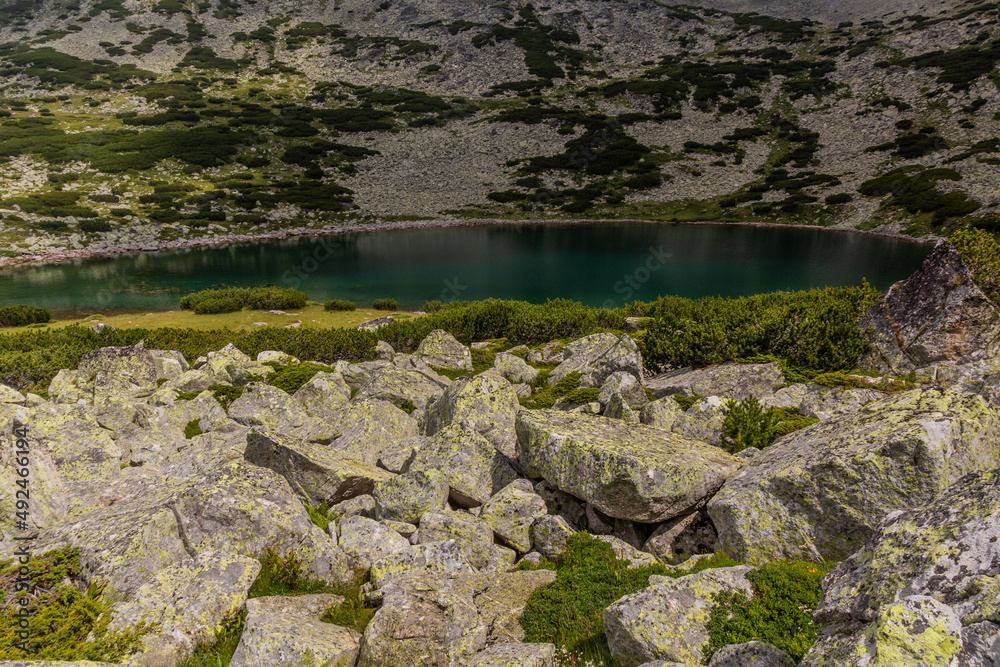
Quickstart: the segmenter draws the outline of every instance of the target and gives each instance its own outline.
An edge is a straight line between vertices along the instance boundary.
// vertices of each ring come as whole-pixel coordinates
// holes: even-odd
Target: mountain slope
[[[142,245],[213,235],[315,228],[352,222],[473,217],[617,217],[809,223],[939,234],[961,226],[1000,227],[1000,71],[1000,3],[952,3],[943,13],[830,24],[651,2],[561,1],[548,4],[381,0],[284,1],[84,0],[45,2],[0,0],[0,253],[10,258],[57,250]],[[823,20],[827,9],[859,14],[860,3],[794,5]]]

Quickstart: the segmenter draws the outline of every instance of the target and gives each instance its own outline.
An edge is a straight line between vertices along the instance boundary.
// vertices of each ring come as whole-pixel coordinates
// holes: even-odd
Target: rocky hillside
[[[1000,3],[950,2],[915,8],[899,3],[749,3],[718,0],[706,7],[662,3],[555,0],[547,4],[381,0],[58,0],[1,0],[0,10],[0,253],[9,258],[63,249],[144,246],[190,238],[384,221],[572,217],[808,223],[939,235],[959,226],[997,228],[1000,200],[995,185],[1000,156]]]
[[[30,485],[30,501],[1,500],[0,559],[12,558],[29,537],[36,589],[23,603],[13,597],[17,566],[0,562],[1,615],[13,625],[16,604],[35,612],[33,642],[60,657],[89,656],[134,667],[218,664],[186,661],[198,646],[229,635],[233,667],[340,665],[348,667],[472,666],[661,665],[863,667],[875,664],[994,667],[1000,651],[1000,550],[998,364],[994,355],[1000,310],[968,281],[969,271],[950,245],[942,242],[917,274],[872,305],[864,326],[877,351],[865,362],[871,370],[909,371],[908,376],[829,374],[791,383],[777,361],[649,373],[631,335],[602,333],[529,347],[480,340],[467,347],[443,330],[432,330],[409,355],[379,342],[377,360],[319,365],[270,349],[252,359],[231,344],[197,359],[140,345],[95,349],[50,382],[45,397],[0,385],[1,482]],[[336,586],[344,594],[261,594],[261,578],[276,582],[290,573]],[[39,654],[17,649],[9,633],[0,638],[0,657],[23,658]],[[65,622],[83,598],[90,602],[90,624]],[[80,627],[78,642],[54,647],[61,626]],[[877,325],[888,312],[902,334],[886,338]]]

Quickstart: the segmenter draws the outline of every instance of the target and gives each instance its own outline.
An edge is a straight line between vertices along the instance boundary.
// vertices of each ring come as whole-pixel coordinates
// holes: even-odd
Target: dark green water
[[[46,307],[56,313],[102,310],[176,310],[181,295],[210,286],[276,284],[302,289],[316,302],[339,297],[368,306],[374,298],[395,297],[403,308],[418,308],[427,300],[508,298],[539,302],[552,298],[568,298],[592,305],[616,306],[636,300],[648,301],[665,294],[693,297],[712,295],[737,296],[771,291],[857,284],[864,278],[880,290],[913,273],[931,246],[865,235],[793,228],[758,228],[741,226],[607,223],[599,224],[454,227],[388,231],[177,250],[81,260],[53,266],[19,267],[0,271],[0,306],[22,303]]]

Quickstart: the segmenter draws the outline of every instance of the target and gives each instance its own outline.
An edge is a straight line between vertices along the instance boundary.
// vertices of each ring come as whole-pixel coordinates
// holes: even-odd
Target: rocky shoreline
[[[926,244],[936,243],[940,239],[936,237],[918,238],[899,233],[882,231],[812,225],[787,225],[763,222],[736,222],[690,221],[682,222],[642,219],[518,219],[479,219],[390,222],[370,224],[351,224],[342,226],[292,231],[276,231],[257,234],[228,235],[219,237],[207,237],[139,246],[126,246],[96,250],[73,250],[12,258],[0,258],[0,269],[16,266],[58,264],[68,261],[98,257],[112,257],[117,255],[141,252],[157,252],[177,249],[220,246],[233,244],[275,240],[414,229],[498,225],[562,225],[612,223],[641,223],[671,225],[716,225],[762,227],[785,227],[801,229],[813,229],[867,235]]]

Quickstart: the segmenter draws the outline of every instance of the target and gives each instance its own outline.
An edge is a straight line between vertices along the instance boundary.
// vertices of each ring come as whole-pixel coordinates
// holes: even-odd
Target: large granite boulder
[[[366,628],[362,638],[357,667],[419,664],[423,667],[449,667],[464,663],[474,655],[495,644],[518,642],[525,637],[518,620],[530,595],[536,588],[555,580],[555,572],[540,570],[508,573],[477,573],[455,574],[424,572],[390,578],[381,589],[382,605]]]
[[[150,394],[156,389],[157,371],[154,357],[141,342],[133,346],[113,347],[100,348],[87,353],[82,357],[77,369],[80,386],[90,400],[99,400],[107,396],[117,395],[126,396],[141,396]]]
[[[381,523],[358,515],[342,518],[337,525],[339,547],[364,570],[370,569],[373,563],[395,553],[410,550],[411,544],[397,532]]]
[[[709,663],[709,667],[795,667],[796,663],[788,654],[768,643],[759,641],[752,641],[744,643],[725,646],[714,653]]]
[[[711,609],[718,594],[724,591],[752,595],[752,587],[745,574],[755,569],[749,565],[705,570],[698,573],[676,578],[654,575],[650,577],[650,586],[620,599],[604,611],[604,627],[612,657],[623,667],[636,667],[652,660],[674,661],[686,664],[702,664],[703,650],[709,639],[707,626]]]
[[[470,351],[449,333],[443,330],[433,330],[420,343],[415,354],[417,358],[433,368],[441,370],[473,371],[473,365]]]
[[[630,425],[601,417],[571,414],[548,410],[526,411],[518,413],[517,425],[519,461],[528,475],[535,478],[542,477],[559,489],[591,503],[610,517],[648,523],[663,521],[693,511],[711,497],[740,466],[740,461],[718,448],[643,425]]]
[[[392,365],[374,373],[357,393],[357,398],[369,398],[390,401],[398,407],[403,407],[407,402],[416,410],[424,410],[428,404],[436,400],[443,391],[443,386],[418,370],[410,368],[402,368],[396,365]]]
[[[303,441],[288,435],[279,434],[260,427],[253,427],[247,435],[246,460],[256,465],[274,470],[286,479],[304,504],[310,504],[318,508],[324,502],[333,505],[357,496],[370,494],[377,483],[394,477],[391,473],[349,457],[331,447]]]
[[[234,401],[229,408],[229,417],[239,423],[248,426],[263,426],[272,431],[286,432],[303,427],[311,420],[303,406],[284,391],[276,387],[258,382],[251,382],[245,386],[242,396]]]
[[[730,362],[699,369],[683,369],[665,372],[646,380],[645,385],[658,398],[675,394],[710,396],[720,396],[736,400],[741,400],[753,396],[759,399],[775,392],[778,387],[786,382],[778,362],[744,364]]]
[[[842,560],[859,549],[881,519],[895,509],[924,505],[966,473],[1000,465],[1000,419],[981,397],[942,389],[915,389],[864,405],[858,411],[820,422],[782,438],[752,458],[752,464],[729,479],[707,506],[719,534],[719,548],[742,562],[765,562],[774,558]]]
[[[637,345],[626,333],[619,337],[609,333],[598,333],[576,340],[565,347],[562,351],[564,360],[550,374],[548,378],[549,386],[554,385],[570,373],[581,372],[580,387],[600,387],[611,374],[621,370],[641,379],[643,366],[642,357]]]
[[[493,447],[489,441],[474,430],[467,430],[455,425],[450,425],[439,431],[414,452],[407,470],[438,470],[445,476],[450,488],[450,497],[453,502],[466,508],[480,505],[519,476],[505,457]]]
[[[885,397],[885,392],[870,388],[847,388],[836,386],[827,386],[811,382],[793,384],[778,390],[772,395],[764,397],[760,402],[763,407],[778,407],[796,409],[803,416],[823,420],[848,412],[854,412],[866,403]]]
[[[1000,353],[1000,311],[975,283],[969,270],[953,245],[946,241],[940,241],[913,275],[891,287],[860,320],[861,329],[871,344],[871,351],[862,358],[862,366],[873,370],[902,373],[944,362],[962,364],[992,357]]]
[[[555,667],[556,651],[554,644],[528,643],[506,643],[495,645],[476,655],[468,663],[468,667]]]
[[[546,514],[547,510],[544,500],[536,494],[529,480],[521,479],[512,482],[491,498],[482,506],[479,516],[491,525],[495,533],[511,547],[522,554],[531,551],[531,526],[536,519]]]
[[[524,359],[517,355],[506,352],[501,352],[494,357],[493,367],[509,381],[512,383],[531,383],[538,379],[539,371],[526,363]]]
[[[305,408],[307,415],[313,419],[326,421],[334,418],[337,413],[348,405],[351,397],[351,389],[339,373],[331,372],[319,372],[297,390],[292,396]]]
[[[379,518],[416,524],[425,512],[443,509],[446,505],[449,491],[447,479],[439,470],[421,470],[408,472],[376,484],[373,494],[376,505],[376,513]]]
[[[469,574],[476,571],[466,558],[464,551],[455,539],[419,544],[388,554],[373,562],[369,574],[370,583],[377,589],[381,589],[394,579],[421,573],[434,572],[454,575],[459,574]]]
[[[338,417],[336,422],[329,424],[330,434],[336,438],[329,445],[346,455],[372,465],[376,465],[382,453],[401,440],[417,435],[418,431],[418,422],[391,402],[366,398],[353,401]]]
[[[912,595],[930,596],[951,607],[965,626],[986,622],[1000,624],[1000,493],[1000,471],[999,467],[990,471],[970,474],[948,488],[932,502],[893,512],[872,532],[862,548],[834,568],[824,579],[824,593],[814,617],[825,623],[845,624],[873,622],[881,609]]]
[[[316,665],[353,664],[356,657],[360,635],[354,630],[319,620],[329,608],[343,602],[343,597],[327,594],[312,594],[289,597],[269,596],[247,600],[246,607],[247,614],[242,635],[230,663],[230,667],[291,666],[306,664],[310,656]]]
[[[517,397],[509,382],[502,378],[479,374],[479,376],[462,378],[453,383],[427,410],[425,431],[427,435],[433,435],[446,426],[455,425],[481,434],[499,451],[509,458],[514,458],[516,446],[516,436],[514,428],[515,417],[520,408]]]
[[[242,386],[252,381],[264,379],[271,374],[275,372],[273,368],[258,362],[247,355],[230,343],[220,350],[208,352],[203,370],[207,372],[217,383],[232,384],[238,386]]]
[[[419,523],[418,544],[455,540],[469,564],[478,569],[485,568],[494,547],[494,534],[491,525],[486,521],[466,512],[439,511],[441,512],[427,512],[420,517]]]

